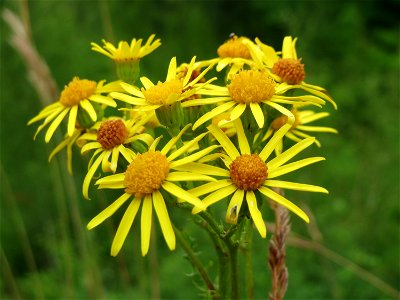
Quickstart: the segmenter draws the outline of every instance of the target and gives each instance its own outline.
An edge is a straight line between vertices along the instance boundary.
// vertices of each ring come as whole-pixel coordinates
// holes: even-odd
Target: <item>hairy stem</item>
[[[176,237],[178,242],[181,246],[187,255],[189,259],[200,275],[207,287],[211,294],[216,294],[216,290],[213,283],[210,279],[203,265],[197,257],[193,250],[189,244],[183,236],[183,235],[180,229],[173,225]]]

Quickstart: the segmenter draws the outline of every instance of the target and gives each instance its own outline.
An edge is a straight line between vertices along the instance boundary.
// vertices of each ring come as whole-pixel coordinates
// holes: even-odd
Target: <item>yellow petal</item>
[[[278,143],[282,140],[283,136],[290,130],[291,126],[290,124],[286,124],[280,128],[272,137],[268,142],[259,155],[261,159],[265,162],[273,151]]]
[[[269,101],[265,102],[263,102],[270,106],[274,108],[280,112],[288,117],[288,124],[293,124],[295,120],[295,118],[293,114],[289,110],[282,106],[276,103]]]
[[[141,217],[141,246],[142,256],[146,255],[148,251],[150,243],[151,232],[152,220],[152,200],[150,195],[146,195],[143,200],[143,203]]]
[[[282,196],[268,188],[262,186],[259,189],[260,192],[272,200],[285,207],[296,214],[301,218],[308,223],[309,223],[309,218],[303,210],[302,210],[297,206]]]
[[[296,128],[299,130],[307,131],[312,132],[323,132],[334,133],[338,133],[336,129],[330,127],[312,126],[298,125]]]
[[[104,184],[121,183],[123,182],[125,178],[125,174],[123,173],[118,173],[120,174],[116,174],[104,177],[96,181],[96,185]]]
[[[152,87],[153,86],[155,85],[146,77],[141,77],[140,80],[141,81],[143,85],[146,90]]]
[[[85,99],[81,101],[80,101],[79,105],[87,112],[92,120],[95,121],[97,120],[97,115],[95,110],[89,100]]]
[[[193,205],[199,209],[200,210],[205,210],[206,207],[204,203],[199,199],[188,192],[184,190],[178,186],[170,182],[166,181],[162,184],[162,188],[165,189],[165,190],[178,198],[183,200]]]
[[[122,101],[129,104],[136,105],[145,105],[148,103],[143,98],[138,98],[125,94],[118,92],[114,92],[109,95],[113,98]]]
[[[68,126],[67,131],[69,136],[73,136],[72,135],[75,129],[76,125],[77,114],[78,110],[78,106],[76,105],[71,107],[68,120]]]
[[[120,223],[113,241],[111,248],[111,254],[112,256],[116,256],[119,252],[122,247],[125,240],[130,229],[137,214],[138,210],[140,206],[141,200],[136,198],[132,200],[132,201],[125,212]]]
[[[170,250],[174,250],[176,245],[176,241],[175,236],[171,222],[169,217],[167,208],[164,201],[162,194],[158,191],[154,191],[156,192],[153,192],[153,202],[154,208],[158,218],[163,235],[168,246]]]
[[[51,115],[59,115],[57,114],[66,108],[61,104],[58,102],[56,102],[45,108],[41,111],[40,110],[39,114],[28,121],[27,125],[31,125],[31,124],[41,120],[50,116]],[[51,118],[52,119],[55,117]]]
[[[100,162],[101,164],[103,158],[103,154],[100,154],[97,158],[93,164],[89,169],[87,174],[84,179],[82,190],[84,198],[88,200],[90,199],[88,194],[90,182],[93,177],[94,174],[100,165]]]
[[[111,170],[111,165],[109,161],[108,160],[112,152],[111,150],[105,150],[107,151],[103,151],[102,169],[103,172],[110,172]]]
[[[125,140],[124,144],[128,144],[134,141],[138,140],[143,141],[149,147],[154,140],[154,139],[150,134],[144,133],[145,134],[140,134],[133,136],[130,138]]]
[[[311,145],[315,142],[315,138],[311,137],[303,140],[299,142],[278,156],[268,162],[267,165],[268,168],[274,169],[280,166],[286,162],[305,149]]]
[[[118,147],[116,147],[112,149],[111,162],[110,168],[113,173],[115,173],[117,168],[118,161],[119,155],[119,151]]]
[[[250,190],[251,191],[247,191],[246,195],[246,199],[250,213],[251,216],[256,227],[262,238],[266,238],[266,233],[267,231],[265,223],[262,217],[262,215],[257,206],[257,201],[254,192]]]
[[[131,196],[130,194],[124,193],[110,205],[101,212],[90,221],[87,225],[87,229],[89,229],[90,230],[99,225],[105,220],[115,213]]]
[[[203,98],[191,100],[189,100],[182,102],[182,107],[187,107],[203,105],[215,104],[220,102],[224,102],[232,99],[229,97],[212,97],[210,98]]]
[[[202,150],[190,155],[176,161],[171,162],[170,164],[170,168],[175,168],[178,166],[194,162],[208,154],[210,152],[219,147],[218,145],[214,145],[206,148]]]
[[[192,125],[188,124],[179,132],[177,136],[171,138],[170,140],[163,148],[160,152],[164,155],[168,155],[167,154],[177,142],[188,128]]]
[[[238,219],[240,210],[244,197],[245,192],[241,189],[237,189],[235,193],[233,195],[229,203],[226,213],[226,222],[230,224],[236,224]]]
[[[136,156],[136,155],[131,149],[127,148],[126,148],[122,145],[121,145],[117,147],[119,151],[124,157],[127,161],[129,163],[133,162],[132,161]]]
[[[210,193],[223,188],[229,185],[232,185],[232,182],[230,180],[226,179],[224,180],[220,180],[216,182],[210,182],[192,189],[188,191],[188,192],[197,197]]]
[[[250,103],[250,108],[255,119],[259,127],[259,128],[263,128],[265,119],[264,116],[264,114],[261,109],[259,103]]]
[[[175,161],[170,164],[170,168],[175,170],[182,171],[190,172],[207,175],[218,176],[229,177],[230,175],[228,170],[224,169],[214,166],[195,162],[185,163],[187,164],[175,166],[175,163],[180,161]]]
[[[49,127],[46,133],[45,138],[45,142],[48,143],[52,137],[55,131],[62,121],[70,109],[68,108],[67,108],[59,114],[54,120]]]
[[[102,148],[101,144],[98,142],[92,142],[85,144],[81,149],[81,154],[83,155],[87,153],[89,151],[93,149],[97,149]]]
[[[235,102],[231,101],[229,101],[213,109],[202,116],[195,122],[193,126],[193,130],[194,130],[198,127],[214,117],[218,115],[223,113],[223,112],[227,111],[236,104]]]
[[[268,178],[270,179],[289,173],[308,165],[324,160],[326,159],[322,157],[311,157],[313,158],[309,158],[301,160],[285,165],[282,166],[272,170],[268,170]]]
[[[230,118],[232,121],[237,119],[238,118],[242,115],[246,108],[246,104],[240,103],[241,104],[237,104],[232,110],[230,114]]]
[[[263,184],[263,185],[273,187],[295,190],[313,192],[319,192],[328,194],[329,193],[325,188],[318,186],[306,184],[296,183],[278,180],[273,180],[267,179]]]
[[[104,104],[111,107],[116,107],[117,105],[117,103],[111,98],[106,96],[95,94],[88,98],[89,100],[97,103]]]
[[[299,113],[301,122],[301,124],[307,124],[312,122],[329,116],[330,115],[328,112],[314,113],[312,112],[311,114],[307,115],[302,115],[302,114],[301,110]]]
[[[282,57],[283,59],[288,58],[293,59],[297,59],[297,56],[295,48],[295,42],[293,41],[291,36],[287,36],[285,37],[284,38],[282,48]]]
[[[233,143],[219,127],[215,125],[209,125],[211,126],[207,127],[211,133],[217,140],[224,149],[225,151],[232,160],[236,159],[240,154]]]
[[[242,125],[242,123],[240,119],[238,119],[234,121],[234,123],[236,128],[239,146],[240,151],[242,155],[245,154],[251,154],[250,147]]]
[[[170,172],[167,177],[166,180],[171,181],[216,181],[216,179],[206,175],[198,174],[191,172]]]
[[[131,94],[139,98],[144,98],[144,96],[143,94],[138,88],[131,85],[127,83],[123,82],[121,84],[122,88],[130,94]]]
[[[190,141],[186,143],[181,147],[177,150],[170,154],[167,158],[168,161],[171,161],[178,157],[184,153],[194,145],[198,143],[207,133],[204,133],[197,136],[197,137]]]
[[[218,190],[212,193],[203,199],[203,202],[206,207],[215,203],[228,196],[237,190],[237,187],[230,182],[230,185],[229,185]],[[198,209],[199,208],[194,208],[192,211],[193,215],[201,211]]]
[[[176,78],[176,68],[177,66],[176,57],[173,57],[170,61],[168,69],[167,78],[166,76],[166,81],[169,81]]]

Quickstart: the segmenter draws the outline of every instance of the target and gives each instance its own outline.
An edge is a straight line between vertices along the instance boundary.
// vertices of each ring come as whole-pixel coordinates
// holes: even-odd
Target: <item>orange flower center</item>
[[[220,46],[217,51],[219,57],[223,58],[227,57],[234,58],[243,58],[247,59],[251,58],[251,56],[249,50],[246,45],[242,43],[243,38],[239,38],[235,36],[234,37],[230,39]]]
[[[155,85],[146,90],[142,88],[142,93],[144,94],[145,98],[150,104],[157,105],[163,105],[170,104],[176,101],[178,97],[182,94],[182,90],[183,88],[181,80],[175,79],[176,80],[171,80],[163,83],[159,82]]]
[[[74,77],[72,81],[67,85],[61,93],[59,101],[61,104],[67,107],[71,107],[79,104],[79,102],[89,97],[95,93],[97,85],[96,81],[92,81],[85,79],[79,79],[78,77]]]
[[[160,189],[161,186],[169,172],[169,164],[165,155],[162,154],[158,151],[149,151],[143,154],[139,154],[131,163],[128,167],[125,174],[124,184],[126,193],[134,195],[138,198],[150,194],[155,191]]]
[[[129,133],[123,121],[119,119],[115,120],[109,120],[102,123],[98,131],[97,137],[97,141],[101,144],[104,149],[108,150],[113,148],[124,143],[126,138]]]
[[[304,64],[301,64],[300,60],[288,58],[284,58],[286,59],[281,59],[277,61],[274,65],[271,72],[279,76],[285,82],[292,85],[301,83],[304,80],[305,76]]]
[[[248,71],[243,71],[235,75],[234,76],[231,82],[228,86],[228,90],[229,94],[233,100],[239,103],[243,103],[248,104],[253,102],[258,103],[262,101],[269,100],[275,93],[275,82],[265,72],[253,70],[246,70]]]
[[[238,188],[246,191],[251,190],[257,190],[264,182],[267,178],[268,174],[268,169],[266,165],[259,156],[258,154],[245,154],[238,157],[231,163],[230,168],[230,176],[232,181]]]

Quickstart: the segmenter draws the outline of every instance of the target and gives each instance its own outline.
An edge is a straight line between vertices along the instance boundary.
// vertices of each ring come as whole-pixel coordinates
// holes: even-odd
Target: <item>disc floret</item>
[[[101,144],[104,149],[108,150],[120,145],[124,143],[129,133],[123,121],[119,119],[115,120],[109,120],[102,123],[98,131],[97,136],[97,141]]]
[[[147,102],[154,105],[165,105],[170,103],[175,101],[171,101],[171,97],[177,97],[182,94],[183,85],[181,80],[175,79],[177,80],[172,80],[164,82],[158,82],[158,84],[151,87],[147,89],[142,89],[142,92]]]
[[[272,72],[277,75],[285,82],[292,85],[299,84],[305,79],[305,75],[304,64],[301,63],[299,59],[287,58],[283,58],[285,59],[280,59],[273,65]]]
[[[268,174],[268,170],[267,166],[258,154],[245,154],[238,157],[231,163],[230,168],[230,177],[232,181],[238,188],[246,191],[251,190],[253,191],[258,189],[264,182],[267,178]]]
[[[160,189],[169,172],[169,164],[165,155],[164,155],[159,151],[149,151],[143,154],[140,154],[131,162],[126,171],[124,180],[125,192],[129,194],[135,195],[135,197],[140,198],[146,195],[150,195],[155,191]]]
[[[228,86],[228,92],[232,99],[238,103],[242,103],[246,104],[253,103],[258,103],[270,99],[275,93],[275,82],[265,72],[254,70],[249,70],[247,71],[243,71],[234,76],[231,82]]]
[[[60,97],[59,102],[66,107],[71,107],[79,104],[83,100],[88,98],[95,93],[97,85],[95,81],[84,79],[79,79],[78,77],[74,77],[72,81],[67,85],[61,93]]]

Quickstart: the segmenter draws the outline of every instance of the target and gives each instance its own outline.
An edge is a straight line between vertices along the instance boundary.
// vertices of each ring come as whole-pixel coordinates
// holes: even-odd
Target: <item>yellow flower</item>
[[[102,39],[104,46],[102,47],[97,44],[92,42],[92,50],[96,51],[112,59],[117,63],[127,62],[134,61],[138,60],[152,52],[161,45],[160,39],[154,40],[155,35],[153,33],[148,39],[146,43],[142,47],[142,39],[137,40],[133,38],[129,46],[129,43],[125,41],[120,41],[117,48],[112,44]]]
[[[218,126],[212,125],[208,127],[211,133],[218,141],[227,154],[221,156],[227,168],[223,168],[213,167],[219,170],[218,176],[222,178],[215,182],[210,182],[190,190],[193,195],[198,196],[208,195],[202,201],[207,207],[231,195],[230,202],[227,209],[226,216],[226,222],[234,224],[237,222],[242,204],[245,198],[248,209],[257,229],[262,237],[266,237],[266,227],[261,214],[257,206],[257,201],[255,193],[257,191],[274,201],[286,207],[307,222],[309,222],[308,216],[297,206],[268,187],[276,187],[286,189],[314,192],[329,193],[322,187],[311,185],[277,180],[273,179],[324,159],[323,157],[313,157],[286,164],[285,163],[314,142],[314,138],[308,138],[298,143],[283,153],[268,161],[269,157],[278,143],[290,128],[289,123],[281,127],[274,135],[265,146],[260,153],[252,153],[239,118],[235,122],[238,137],[239,151],[232,142]],[[203,172],[203,174],[216,175],[216,169],[211,173]],[[194,207],[193,212],[197,213],[198,209]]]
[[[329,127],[306,125],[317,120],[330,116],[328,112],[324,112],[316,113],[310,110],[301,110],[293,109],[292,112],[295,117],[295,121],[292,125],[290,129],[284,136],[295,142],[300,142],[303,138],[308,138],[311,136],[306,132],[320,132],[337,133],[336,129]],[[281,116],[273,121],[267,131],[264,137],[263,136],[263,141],[267,140],[271,135],[282,127],[288,121],[286,116]],[[281,154],[283,147],[283,141],[281,140],[276,146],[275,150],[276,154]],[[321,146],[320,142],[315,138],[315,144],[319,147]]]
[[[231,65],[226,78],[230,79],[234,75],[240,71],[246,65],[251,66],[255,65],[251,58],[251,54],[249,49],[249,45],[252,44],[251,40],[246,37],[237,37],[236,35],[232,35],[230,39],[225,42],[218,48],[217,52],[219,57],[216,69],[219,72],[229,65]]]
[[[88,229],[92,229],[109,217],[121,206],[131,198],[131,201],[120,223],[111,247],[111,255],[116,256],[120,250],[132,225],[140,206],[142,205],[141,222],[141,249],[143,257],[148,252],[152,222],[152,209],[153,205],[165,239],[170,250],[175,249],[175,237],[163,195],[168,194],[177,197],[181,201],[191,204],[200,211],[206,208],[202,201],[174,183],[177,182],[200,181],[214,181],[215,179],[197,172],[204,165],[194,162],[218,147],[219,146],[211,146],[202,150],[180,158],[189,149],[204,137],[207,133],[201,134],[180,148],[174,149],[174,147],[184,132],[190,126],[188,125],[175,137],[170,140],[160,151],[155,151],[161,137],[157,138],[150,146],[147,152],[132,158],[126,172],[105,177],[96,182],[99,188],[124,189],[125,193],[89,222]],[[190,168],[184,169],[189,164]]]
[[[294,123],[294,117],[292,113],[280,104],[312,104],[318,106],[325,103],[325,101],[315,96],[309,95],[290,97],[282,95],[293,87],[288,85],[278,84],[264,71],[254,70],[245,70],[233,76],[231,83],[224,87],[210,84],[198,91],[198,94],[212,96],[209,98],[204,98],[186,101],[182,103],[182,107],[187,107],[199,105],[218,104],[218,106],[205,114],[194,123],[193,128],[194,129],[211,119],[225,112],[230,112],[230,119],[234,120],[240,117],[246,109],[250,109],[259,127],[262,128],[265,120],[263,111],[260,105],[265,104],[277,110],[288,117],[290,122]]]
[[[90,141],[81,148],[81,153],[85,155],[88,151],[95,150],[89,163],[89,167],[83,183],[83,194],[86,199],[90,199],[88,194],[90,182],[101,163],[103,172],[116,172],[120,153],[128,162],[137,155],[128,147],[124,146],[136,141],[141,141],[149,146],[154,140],[152,136],[146,133],[141,133],[143,126],[151,116],[140,119],[132,119],[128,121],[118,118],[113,118],[97,123],[93,126],[94,132],[85,133],[78,139],[81,144],[86,141]]]
[[[304,64],[301,63],[301,59],[298,59],[296,48],[297,37],[293,39],[291,36],[286,36],[283,41],[282,52],[277,52],[270,46],[263,43],[256,37],[256,45],[253,43],[248,43],[251,55],[256,65],[260,68],[266,67],[270,72],[274,80],[280,83],[290,85],[294,88],[298,88],[308,92],[316,96],[328,101],[337,109],[337,105],[327,93],[327,92],[324,88],[304,82],[305,76]]]
[[[68,136],[72,136],[77,125],[77,117],[80,112],[88,114],[89,117],[94,123],[97,119],[97,112],[91,103],[102,104],[107,106],[116,107],[116,103],[111,97],[102,95],[102,94],[117,90],[120,90],[119,82],[112,82],[104,86],[104,81],[100,81],[99,83],[85,79],[79,79],[78,77],[74,77],[72,81],[62,91],[58,102],[52,104],[46,107],[35,117],[28,122],[28,125],[44,119],[44,121],[38,128],[34,136],[35,139],[37,135],[44,127],[50,124],[45,136],[46,144],[50,141],[55,131],[68,114],[68,123],[67,130]]]
[[[146,77],[141,77],[140,80],[144,87],[140,90],[134,86],[126,83],[121,83],[122,88],[129,94],[115,92],[110,94],[113,98],[118,99],[130,104],[137,106],[136,110],[144,111],[155,110],[163,106],[167,106],[187,99],[196,94],[198,89],[215,79],[212,79],[198,86],[195,86],[204,76],[212,66],[211,65],[193,79],[192,75],[195,70],[195,58],[194,56],[187,68],[186,76],[182,79],[179,71],[177,75],[177,64],[175,56],[170,62],[165,82],[159,82],[155,85]]]

